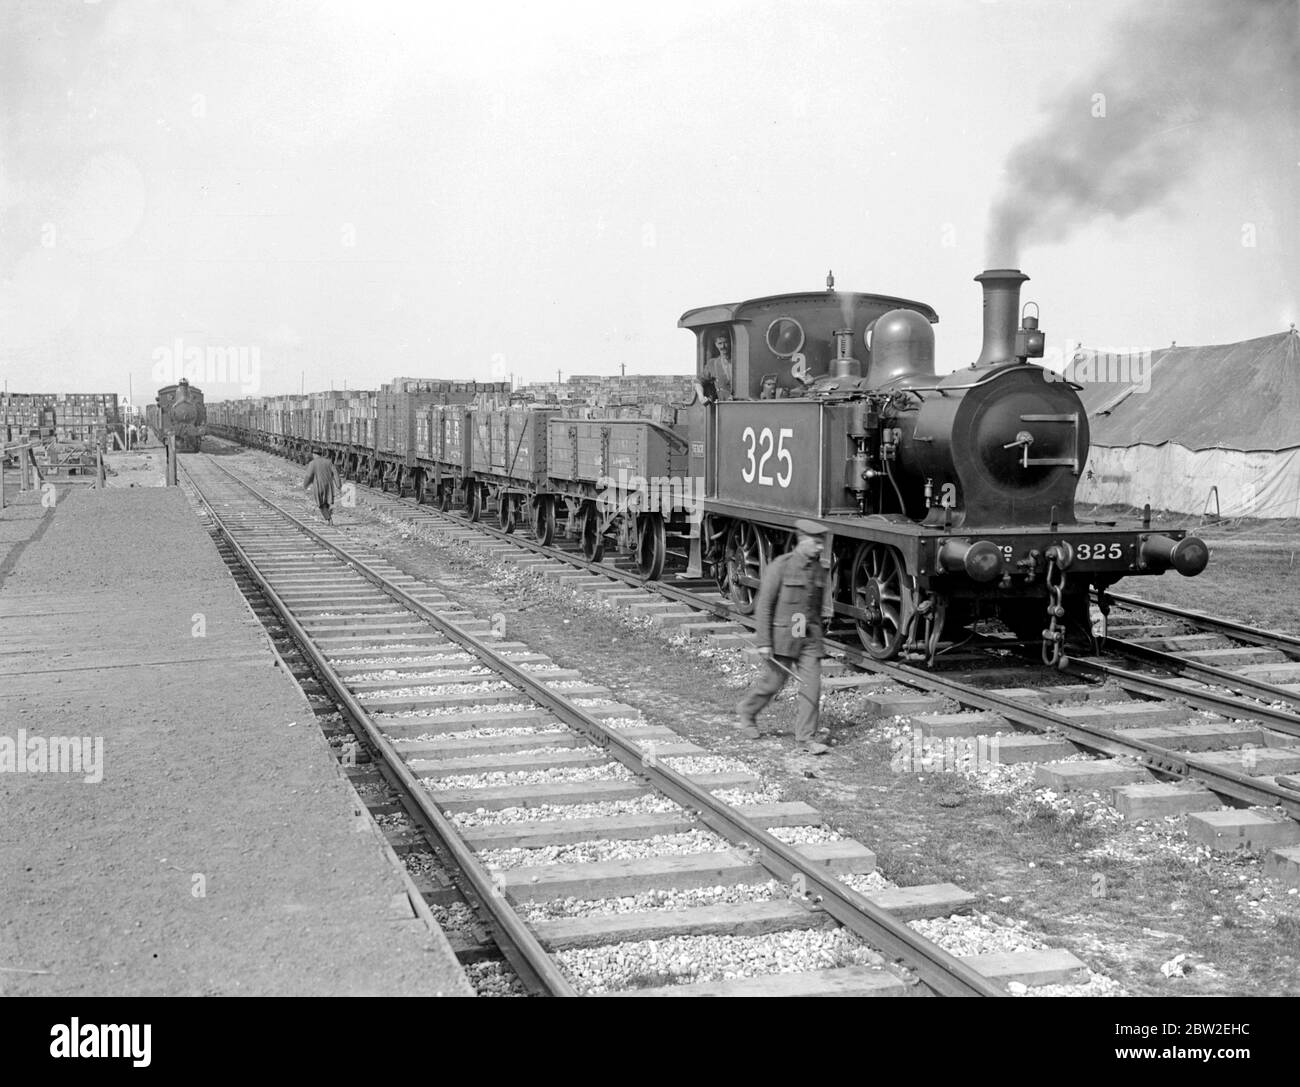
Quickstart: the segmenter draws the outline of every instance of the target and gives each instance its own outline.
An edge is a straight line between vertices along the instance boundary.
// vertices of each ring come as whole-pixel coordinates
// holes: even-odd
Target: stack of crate
[[[121,422],[117,394],[54,394],[12,393],[3,395],[2,415],[5,441],[38,436],[51,437],[64,442],[87,441],[101,436]]]
[[[347,393],[332,391],[308,393],[310,418],[309,427],[309,436],[313,441],[324,442],[337,440],[334,433],[335,415],[345,409],[347,404]]]
[[[4,429],[2,436],[6,442],[18,441],[39,435],[41,421],[39,405],[30,394],[5,394],[0,402]]]
[[[281,437],[289,437],[291,433],[292,416],[291,412],[292,406],[292,398],[287,395],[281,395],[273,398],[274,433]]]
[[[378,392],[373,390],[365,390],[356,392],[351,411],[350,440],[353,445],[373,450],[376,440],[376,424],[378,409]]]
[[[58,394],[55,405],[56,438],[61,441],[86,441],[105,433],[108,427],[118,422],[117,394]]]
[[[365,423],[372,416],[369,407],[376,393],[365,390],[349,390],[339,395],[334,412],[331,440],[343,444],[365,444],[363,440],[367,430]]]
[[[425,408],[442,401],[455,383],[446,380],[406,378],[398,378],[381,386],[377,398],[378,427],[377,446],[379,451],[394,454],[410,460],[416,454],[416,416]]]

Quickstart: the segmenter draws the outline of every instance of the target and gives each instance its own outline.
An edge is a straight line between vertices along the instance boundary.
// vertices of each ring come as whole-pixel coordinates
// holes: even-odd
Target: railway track
[[[1182,636],[1174,629],[1142,622],[1111,621],[1106,655],[1075,660],[1063,677],[996,644],[952,658],[941,671],[873,660],[852,641],[829,640],[835,668],[877,678],[883,689],[867,701],[876,716],[905,718],[918,735],[918,747],[995,742],[999,762],[1036,762],[1038,783],[1060,790],[1104,790],[1127,818],[1189,814],[1189,826],[1213,847],[1288,848],[1300,841],[1300,684],[1285,684],[1299,670],[1297,640],[1196,613],[1176,613],[1178,622],[1213,627],[1206,635]],[[751,622],[704,582],[645,581],[633,568],[590,563],[575,550],[549,546],[378,490],[364,488],[375,504],[496,550],[499,558],[529,554],[589,577],[568,579],[569,586],[618,600],[634,614],[733,644],[746,644]],[[1257,639],[1245,654],[1214,640],[1229,634]],[[824,688],[865,685],[861,679],[830,677]],[[1222,812],[1223,803],[1267,808],[1270,812]],[[1139,606],[1136,598],[1112,595],[1111,600],[1127,608]],[[1270,855],[1281,866],[1300,860]],[[1080,761],[1080,752],[1100,757]]]
[[[907,927],[906,918],[941,916],[969,905],[974,897],[949,884],[859,893],[851,884],[875,866],[869,848],[820,829],[820,816],[806,805],[771,800],[747,770],[725,766],[666,729],[648,726],[634,710],[524,645],[493,637],[490,621],[462,612],[434,586],[410,578],[329,527],[312,527],[209,457],[186,462],[187,483],[217,533],[268,602],[412,819],[454,867],[466,901],[483,919],[497,947],[530,992],[573,996],[581,957],[592,949],[707,934],[779,934],[822,941],[817,953],[842,959],[832,966],[690,984],[669,973],[635,992],[680,995],[731,993],[809,993],[991,995],[1003,992],[998,980],[1018,975],[1014,964],[954,958]],[[688,902],[692,893],[713,893],[713,900],[658,910],[637,907],[641,896]],[[547,903],[579,898],[592,907],[573,915],[550,916]],[[598,904],[631,897],[633,908],[603,913]]]

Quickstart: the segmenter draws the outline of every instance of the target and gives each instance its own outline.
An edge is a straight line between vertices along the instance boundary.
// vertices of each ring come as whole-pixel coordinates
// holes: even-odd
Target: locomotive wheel
[[[657,580],[662,576],[666,557],[666,531],[663,518],[659,512],[640,514],[638,518],[638,564],[641,574],[649,580]]]
[[[555,507],[553,499],[548,495],[538,496],[535,501],[532,514],[532,531],[535,539],[544,546],[550,546],[554,540],[555,530]]]
[[[468,519],[472,522],[477,522],[481,519],[483,504],[483,495],[482,488],[476,483],[472,483],[468,486],[466,502],[466,512]]]
[[[594,503],[589,502],[584,504],[581,526],[582,549],[584,557],[590,562],[597,563],[602,560],[604,552],[604,539],[599,527],[600,519],[599,513]]]
[[[705,569],[710,570],[714,576],[720,595],[730,596],[728,569],[725,559],[725,546],[728,530],[725,520],[705,513],[700,526],[702,559]]]
[[[498,523],[501,530],[508,534],[513,533],[516,525],[516,507],[512,496],[504,492],[499,496],[498,509]]]
[[[758,526],[746,521],[736,521],[728,533],[724,562],[727,569],[727,584],[730,597],[740,614],[750,614],[753,610],[759,582],[771,559],[771,548],[766,536]]]
[[[895,548],[869,541],[860,545],[852,565],[852,603],[868,612],[871,618],[857,620],[857,631],[864,647],[873,659],[888,660],[896,657],[903,644],[912,607],[911,591],[906,584],[903,560]]]

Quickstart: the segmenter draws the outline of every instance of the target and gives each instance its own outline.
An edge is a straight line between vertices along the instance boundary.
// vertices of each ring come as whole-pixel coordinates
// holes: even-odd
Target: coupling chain
[[[1064,653],[1065,628],[1061,621],[1065,616],[1065,609],[1063,603],[1066,575],[1060,568],[1055,558],[1049,558],[1045,578],[1049,601],[1047,608],[1048,626],[1043,632],[1042,659],[1045,665],[1063,668],[1069,662]]]

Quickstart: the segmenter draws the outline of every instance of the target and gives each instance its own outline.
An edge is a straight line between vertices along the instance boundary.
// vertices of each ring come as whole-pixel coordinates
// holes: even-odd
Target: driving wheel
[[[914,607],[912,591],[907,582],[902,558],[894,547],[869,541],[860,546],[853,560],[851,579],[853,605],[867,612],[867,618],[858,618],[856,624],[859,636],[865,649],[873,659],[888,660],[898,655],[906,636],[908,623]]]
[[[727,585],[730,598],[741,614],[750,614],[753,610],[755,600],[762,575],[771,559],[771,549],[765,534],[758,526],[746,521],[733,522],[728,534],[724,555],[724,563],[727,569]]]

